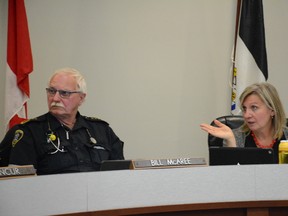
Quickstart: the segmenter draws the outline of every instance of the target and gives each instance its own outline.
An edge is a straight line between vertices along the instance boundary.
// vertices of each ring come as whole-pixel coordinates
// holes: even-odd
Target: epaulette
[[[101,119],[94,117],[83,116],[84,118],[85,119],[89,121],[100,122],[102,122],[107,124],[109,123]]]
[[[28,119],[21,122],[20,124],[25,124],[29,122],[38,121],[38,119],[36,118],[31,118],[33,119]]]

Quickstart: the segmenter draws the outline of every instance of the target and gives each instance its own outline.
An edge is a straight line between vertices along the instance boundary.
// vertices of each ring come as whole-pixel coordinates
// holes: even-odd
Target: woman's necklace
[[[276,139],[272,140],[272,143],[270,145],[266,146],[265,146],[261,144],[260,144],[258,140],[252,130],[251,133],[251,134],[255,143],[257,147],[262,148],[273,148],[273,147],[277,140]]]

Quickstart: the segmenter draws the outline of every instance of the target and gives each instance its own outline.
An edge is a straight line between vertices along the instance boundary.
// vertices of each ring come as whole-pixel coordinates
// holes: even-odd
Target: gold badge
[[[24,134],[25,133],[21,130],[16,130],[15,133],[12,143],[12,147],[16,147],[15,146],[19,140],[21,140]]]

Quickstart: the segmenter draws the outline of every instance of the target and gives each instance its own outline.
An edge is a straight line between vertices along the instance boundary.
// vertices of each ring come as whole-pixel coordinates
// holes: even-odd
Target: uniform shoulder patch
[[[12,141],[12,147],[16,147],[15,146],[18,142],[19,141],[21,140],[24,134],[23,130],[18,129],[18,130],[15,131],[14,137]]]

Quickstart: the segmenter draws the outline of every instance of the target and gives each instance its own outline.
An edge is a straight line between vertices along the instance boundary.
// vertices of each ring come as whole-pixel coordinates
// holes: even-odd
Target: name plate
[[[29,165],[25,166],[16,166],[0,167],[0,179],[9,178],[21,177],[28,176],[36,175],[36,171],[33,165]]]
[[[201,166],[206,165],[206,162],[204,158],[177,158],[175,159],[166,159],[146,160],[136,160],[132,161],[133,165],[134,170],[135,169],[162,168],[184,167],[187,166]]]

